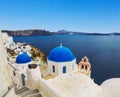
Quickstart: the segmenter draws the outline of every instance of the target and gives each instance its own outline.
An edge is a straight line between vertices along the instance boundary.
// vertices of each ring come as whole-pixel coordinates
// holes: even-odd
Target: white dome
[[[57,47],[52,50],[51,51],[48,56],[48,60],[54,61],[57,62],[68,62],[74,60],[75,58],[71,50],[68,48],[62,46],[58,46],[60,47]]]

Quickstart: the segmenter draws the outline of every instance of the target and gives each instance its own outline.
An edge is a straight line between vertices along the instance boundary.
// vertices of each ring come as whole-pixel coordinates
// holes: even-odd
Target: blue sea
[[[62,46],[68,47],[72,51],[74,55],[77,59],[77,62],[78,64],[82,57],[86,56],[88,57],[92,67],[92,77],[96,83],[100,84],[107,79],[116,77],[120,77],[120,36],[106,36],[86,35],[52,35],[48,36],[39,36],[21,37],[13,37],[14,41],[17,42],[24,42],[28,44],[30,44],[38,48],[42,51],[47,55],[48,55],[51,50],[57,46],[59,46],[61,42],[64,45]]]

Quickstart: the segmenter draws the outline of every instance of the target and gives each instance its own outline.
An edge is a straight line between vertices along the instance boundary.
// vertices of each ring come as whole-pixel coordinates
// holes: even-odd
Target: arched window
[[[66,73],[66,66],[63,66],[63,73]]]
[[[88,67],[86,65],[85,67],[86,71]]]
[[[84,62],[86,62],[86,58],[84,58]]]
[[[53,73],[55,73],[55,66],[53,64],[52,69],[53,67]]]
[[[84,69],[84,65],[82,65],[82,69]]]

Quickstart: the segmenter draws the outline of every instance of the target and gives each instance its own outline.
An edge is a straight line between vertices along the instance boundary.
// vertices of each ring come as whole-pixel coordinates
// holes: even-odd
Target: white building
[[[15,53],[18,54],[25,52],[30,56],[31,56],[31,49],[30,45],[26,45],[23,43],[15,43],[17,44],[13,47],[15,47],[14,50]]]
[[[14,88],[12,88],[13,86],[13,79],[12,81],[11,77],[12,74],[10,73],[12,73],[10,68],[11,68],[8,64],[7,57],[7,53],[5,49],[4,44],[3,38],[0,30],[0,97],[18,97],[15,95]]]
[[[31,49],[30,45],[26,45],[25,43],[15,43],[13,42],[13,38],[6,33],[8,32],[3,32],[2,35],[4,42],[5,47],[9,49],[14,50],[15,53],[18,54],[25,52],[30,56],[31,56]]]
[[[35,76],[33,78],[33,75],[37,75],[35,74],[39,75],[40,78],[41,76],[41,75],[39,67],[36,66],[34,69],[28,67],[31,65],[34,65],[34,63],[31,58],[28,54],[24,52],[24,53],[18,55],[16,59],[16,61],[14,65],[17,70],[16,69],[15,74],[18,78],[19,79],[17,83],[16,81],[17,85],[17,88],[23,88],[21,87],[26,86],[30,88],[32,84],[32,80],[33,80]]]
[[[79,72],[78,67],[78,65],[76,63],[76,59],[72,53],[73,52],[69,49],[63,46],[57,46],[59,47],[55,47],[49,54],[47,58],[48,66],[48,74],[55,75],[57,76],[53,78],[49,76],[50,78],[46,80],[43,78],[39,78],[39,82],[38,84],[39,88],[43,95],[43,97],[101,97],[101,87],[94,83],[94,81],[86,74],[88,73],[83,73]]]
[[[21,53],[23,54],[19,54],[17,57],[14,65],[17,70],[16,72],[15,70],[15,75],[18,76],[19,79],[17,83],[18,83],[17,86],[17,88],[21,88],[21,87],[25,86],[25,78],[27,75],[26,76],[26,71],[28,67],[28,65],[32,63],[32,61],[30,57],[25,53]]]
[[[49,54],[47,58],[48,68],[49,74],[56,74],[57,75],[67,73],[71,73],[75,70],[77,66],[76,61],[76,59],[72,53],[71,50],[65,47],[61,46],[54,48]]]

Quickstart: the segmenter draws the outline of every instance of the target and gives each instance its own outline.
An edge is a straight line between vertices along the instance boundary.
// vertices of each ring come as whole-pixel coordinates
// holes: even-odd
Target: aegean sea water
[[[90,35],[52,35],[48,36],[39,36],[21,37],[23,36],[17,37],[13,37],[14,41],[17,42],[24,42],[28,44],[30,44],[38,48],[42,51],[47,55],[48,55],[51,50],[57,46],[59,46],[61,42],[64,45],[62,46],[68,47],[72,51],[74,55],[77,59],[77,62],[78,64],[82,57],[86,56],[88,57],[92,67],[92,77],[96,83],[100,84],[105,80],[110,78],[119,77],[120,77],[120,36],[110,36],[102,35],[104,36]]]

